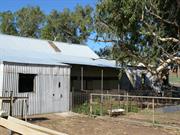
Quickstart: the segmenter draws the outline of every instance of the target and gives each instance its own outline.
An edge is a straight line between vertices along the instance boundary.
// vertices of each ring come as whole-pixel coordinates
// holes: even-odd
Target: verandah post
[[[81,91],[85,90],[84,89],[83,86],[84,88],[83,84],[84,78],[84,69],[85,68],[81,67]]]

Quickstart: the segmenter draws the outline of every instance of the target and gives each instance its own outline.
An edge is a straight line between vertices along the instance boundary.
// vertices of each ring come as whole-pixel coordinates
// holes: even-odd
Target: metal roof
[[[66,43],[58,42],[53,42],[60,51],[61,52],[56,52],[51,46],[48,42],[47,40],[42,40],[15,36],[5,35],[0,34],[0,61],[16,62],[23,63],[45,64],[56,65],[73,64],[86,65],[102,67],[107,67],[116,68],[116,62],[113,60],[100,59],[98,55],[93,52],[88,46],[84,45],[78,45]]]

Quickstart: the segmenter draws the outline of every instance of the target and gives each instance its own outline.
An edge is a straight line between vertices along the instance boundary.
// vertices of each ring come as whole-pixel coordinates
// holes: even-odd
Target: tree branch
[[[109,24],[99,17],[99,19],[100,23],[101,23],[107,27],[108,28],[112,30],[113,31],[115,31],[115,29]]]
[[[158,39],[159,40],[163,42],[170,42],[179,43],[180,41],[180,40],[176,39],[178,38],[170,37],[164,38],[159,36],[154,32],[152,31],[148,24],[144,21],[143,21],[145,25],[146,25],[150,32],[143,33],[139,32],[142,34],[151,35]]]
[[[146,61],[148,60],[144,58],[139,56],[139,54],[135,53],[136,52],[129,50],[124,44],[122,48],[123,50],[124,51],[125,51],[127,55],[133,58],[137,61],[143,64],[146,69],[153,75],[157,74],[156,73],[153,67],[149,65],[150,64]]]
[[[171,63],[171,62],[176,61],[176,62],[180,62],[180,57],[172,57],[174,58],[170,58],[168,59],[156,69],[156,72],[160,72],[161,71]]]
[[[158,15],[150,11],[149,12],[150,14],[161,21],[167,24],[169,24],[179,28],[179,26],[176,22],[172,22],[165,19],[164,19]]]
[[[152,32],[152,35],[158,39],[159,40],[163,42],[172,42],[176,43],[180,42],[179,40],[173,37],[163,38],[157,35],[156,33]]]
[[[179,28],[179,26],[176,22],[172,22],[168,20],[164,19],[160,16],[156,14],[146,7],[145,9],[146,9],[148,13],[157,19],[163,22],[164,23],[175,26],[175,27]],[[154,7],[152,8],[156,9],[151,2],[150,3],[151,7]]]
[[[115,43],[118,41],[114,40],[103,40],[97,39],[89,38],[87,39],[92,40],[96,42],[100,42],[109,43],[107,42]]]

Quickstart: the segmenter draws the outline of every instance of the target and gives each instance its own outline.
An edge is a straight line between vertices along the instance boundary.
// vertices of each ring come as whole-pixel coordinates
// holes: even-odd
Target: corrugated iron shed
[[[112,60],[100,59],[100,57],[91,50],[88,46],[84,45],[79,45],[67,43],[57,42],[53,42],[53,45],[59,49],[61,51],[58,51],[58,52],[53,49],[55,48],[51,46],[47,40],[42,40],[29,38],[13,36],[0,34],[0,61],[16,62],[21,63],[45,64],[55,65],[72,64],[86,65],[102,67],[107,67],[116,68],[116,62]]]

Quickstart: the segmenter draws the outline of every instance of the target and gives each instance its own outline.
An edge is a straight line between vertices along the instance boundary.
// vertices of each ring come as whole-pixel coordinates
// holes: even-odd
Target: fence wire
[[[91,94],[90,97],[90,114],[93,115],[99,115],[103,116],[108,115],[112,116],[114,115],[118,117],[116,118],[124,118],[137,121],[144,122],[149,122],[153,124],[159,124],[177,127],[180,129],[180,98],[163,97],[143,96],[138,96],[122,95],[102,94]]]

